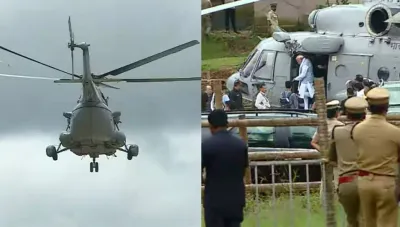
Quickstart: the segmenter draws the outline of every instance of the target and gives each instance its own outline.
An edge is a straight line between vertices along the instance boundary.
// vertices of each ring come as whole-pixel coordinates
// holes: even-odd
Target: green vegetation
[[[212,71],[227,68],[236,68],[241,65],[251,50],[257,45],[260,40],[256,37],[253,37],[249,34],[244,32],[240,35],[228,33],[220,32],[216,32],[210,34],[202,39],[202,70],[210,70]]]
[[[202,39],[202,60],[208,59],[212,59],[226,57],[233,57],[246,55],[261,41],[257,37],[253,37],[249,32],[244,31],[240,34],[220,32],[214,32],[210,34]]]
[[[211,71],[215,71],[220,70],[226,68],[238,68],[244,62],[245,58],[246,57],[240,56],[242,57],[228,57],[212,59],[203,60],[202,63],[202,70]]]
[[[310,209],[308,209],[308,204],[306,196],[294,195],[293,203],[291,204],[287,194],[278,198],[277,197],[275,207],[271,198],[266,198],[260,199],[259,208],[254,198],[247,198],[247,205],[245,211],[245,217],[241,227],[257,227],[257,220],[259,220],[260,226],[265,226],[288,227],[288,226],[305,227],[315,226],[316,227],[325,226],[325,219],[323,207],[320,200],[319,193],[314,193],[310,195],[310,201],[309,205]],[[339,205],[338,204],[336,214],[338,226],[344,226],[344,214]],[[204,220],[202,226],[204,227]]]
[[[287,227],[291,226],[300,227],[320,227],[325,226],[325,215],[323,207],[320,200],[319,193],[314,192],[310,196],[309,210],[306,196],[294,195],[293,198],[293,203],[291,204],[287,194],[276,198],[275,207],[271,198],[260,198],[259,208],[255,199],[251,197],[247,199],[247,205],[245,209],[245,215],[244,220],[242,223],[242,227],[257,227],[257,219],[261,227],[273,226],[276,227]],[[339,202],[336,207],[336,218],[338,227],[342,227],[346,226],[345,214]],[[205,227],[204,223],[204,219],[202,219],[202,227]],[[397,224],[400,226],[400,219]]]

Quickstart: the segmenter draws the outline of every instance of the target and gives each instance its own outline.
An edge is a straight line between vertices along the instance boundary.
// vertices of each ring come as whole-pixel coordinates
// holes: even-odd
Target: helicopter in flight
[[[81,156],[89,156],[93,160],[90,164],[90,172],[99,172],[99,165],[96,160],[100,155],[115,156],[117,150],[125,152],[128,160],[132,160],[132,158],[138,156],[139,148],[137,145],[126,145],[126,135],[119,130],[121,112],[112,112],[108,106],[108,100],[100,90],[100,86],[116,89],[120,89],[105,83],[111,82],[123,82],[136,83],[159,82],[192,81],[201,79],[201,77],[175,78],[126,79],[111,79],[106,76],[116,76],[149,63],[172,54],[179,52],[185,49],[199,44],[198,40],[194,40],[159,53],[102,74],[96,75],[91,72],[89,54],[89,44],[85,43],[75,44],[74,37],[71,26],[71,19],[69,18],[68,22],[69,26],[70,40],[67,47],[71,50],[72,70],[72,74],[16,52],[1,46],[0,49],[63,73],[73,77],[70,79],[61,79],[42,77],[2,74],[0,76],[32,79],[55,80],[54,83],[81,83],[83,92],[79,99],[76,107],[70,112],[64,112],[63,115],[67,120],[67,126],[66,131],[61,133],[59,137],[60,142],[58,146],[51,145],[46,148],[46,155],[56,161],[59,153],[69,150],[76,155]],[[73,52],[76,47],[83,51],[83,75],[78,75],[74,73],[74,58]]]
[[[243,98],[252,101],[258,92],[257,86],[261,83],[266,86],[270,103],[278,107],[281,94],[285,89],[285,81],[291,81],[299,75],[299,66],[295,59],[298,54],[302,54],[310,59],[313,65],[315,77],[324,77],[327,99],[335,99],[338,93],[345,88],[345,82],[353,79],[358,74],[375,81],[391,81],[400,79],[400,18],[400,1],[386,0],[369,0],[361,4],[335,5],[321,9],[316,9],[309,14],[308,21],[311,31],[293,32],[286,32],[282,29],[273,33],[272,37],[263,39],[259,43],[249,55],[239,70],[228,78],[226,84],[228,90],[233,89],[234,81],[240,80]],[[203,15],[255,2],[258,0],[242,0],[202,10]],[[325,70],[317,70],[318,65],[327,69]]]

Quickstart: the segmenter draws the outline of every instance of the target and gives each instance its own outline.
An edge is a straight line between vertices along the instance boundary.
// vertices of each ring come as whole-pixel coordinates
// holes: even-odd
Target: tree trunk
[[[327,159],[328,155],[329,140],[328,135],[327,119],[326,115],[327,111],[326,106],[326,99],[325,95],[324,78],[317,78],[314,80],[315,88],[315,101],[319,124],[318,129],[319,139],[320,137],[319,144],[321,148],[321,152],[324,158]],[[325,161],[325,166],[323,175],[324,177],[322,182],[325,190],[325,194],[323,194],[325,199],[325,207],[326,227],[336,227],[336,217],[335,206],[334,202],[333,167],[326,162]]]

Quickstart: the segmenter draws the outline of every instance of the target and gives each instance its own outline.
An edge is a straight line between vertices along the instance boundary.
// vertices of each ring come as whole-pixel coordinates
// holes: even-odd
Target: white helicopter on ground
[[[400,80],[400,60],[399,56],[400,44],[400,1],[384,0],[369,0],[362,4],[336,5],[321,9],[316,9],[309,14],[308,21],[311,31],[293,32],[278,31],[273,33],[272,37],[261,40],[250,54],[239,71],[229,77],[226,84],[228,89],[232,89],[235,80],[243,81],[241,89],[244,99],[253,100],[258,91],[256,86],[262,83],[267,86],[269,102],[274,105],[279,105],[280,95],[285,89],[285,81],[291,81],[298,76],[298,65],[294,57],[300,53],[310,58],[314,66],[314,73],[316,77],[324,77],[326,84],[326,94],[328,99],[336,99],[337,94],[345,88],[345,82],[353,79],[359,74],[374,81]],[[255,2],[258,0],[243,0],[202,10],[203,15]],[[326,70],[318,70],[320,65]]]
[[[175,53],[200,43],[195,40],[186,43],[116,69],[100,75],[93,75],[90,68],[89,51],[89,44],[83,43],[79,44],[75,44],[71,26],[71,22],[69,17],[70,42],[67,47],[71,49],[72,67],[72,73],[67,72],[36,60],[1,46],[0,49],[34,62],[72,76],[72,79],[61,79],[16,75],[0,74],[0,76],[9,77],[32,79],[55,80],[54,83],[81,83],[84,91],[78,101],[78,105],[74,108],[72,112],[64,112],[63,115],[67,120],[68,124],[66,131],[60,134],[59,138],[60,142],[57,148],[51,145],[46,148],[46,154],[55,161],[58,160],[58,154],[64,151],[69,150],[73,153],[79,156],[90,156],[93,160],[90,164],[90,172],[99,172],[99,165],[96,159],[101,155],[114,156],[117,150],[127,153],[127,159],[130,160],[138,155],[139,149],[137,145],[126,145],[126,135],[119,131],[119,127],[121,112],[112,112],[108,106],[108,98],[105,97],[98,86],[119,89],[104,82],[131,82],[135,83],[152,82],[165,82],[186,81],[201,80],[201,77],[176,78],[131,79],[108,79],[107,76],[115,76]],[[83,75],[74,74],[73,70],[74,66],[73,55],[74,48],[80,48],[83,52]]]

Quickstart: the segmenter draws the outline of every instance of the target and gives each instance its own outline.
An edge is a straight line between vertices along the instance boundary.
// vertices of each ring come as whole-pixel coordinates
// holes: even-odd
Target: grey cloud
[[[199,179],[200,153],[200,103],[199,82],[140,84],[114,84],[122,90],[103,89],[104,94],[110,97],[110,108],[122,112],[121,130],[127,133],[127,142],[140,144],[141,153],[137,159],[127,161],[125,155],[119,153],[116,159],[99,158],[100,170],[99,174],[89,173],[89,159],[78,157],[68,152],[61,154],[57,163],[46,157],[44,150],[47,145],[57,143],[58,135],[66,126],[66,121],[62,116],[62,111],[71,111],[81,93],[79,85],[59,85],[46,81],[0,78],[1,111],[0,116],[0,153],[2,157],[0,168],[0,180],[4,185],[0,191],[0,226],[14,227],[49,226],[69,227],[95,225],[100,227],[121,226],[151,227],[155,226],[180,227],[196,226],[200,220],[200,183]],[[102,73],[191,40],[200,38],[200,4],[195,1],[180,0],[170,1],[146,1],[102,0],[90,5],[87,1],[70,0],[38,1],[32,2],[17,0],[5,2],[0,9],[1,45],[67,71],[71,69],[70,54],[67,48],[68,34],[67,18],[71,16],[76,42],[90,42],[91,65],[93,73]],[[120,77],[129,78],[174,77],[200,76],[200,45],[126,73]],[[9,63],[12,67],[0,64],[0,73],[62,78],[69,77],[0,50],[0,60]],[[81,51],[75,52],[75,72],[80,73],[82,69]]]
[[[3,162],[0,168],[0,180],[3,184],[0,196],[1,207],[0,220],[0,226],[17,227],[46,226],[58,226],[63,227],[95,225],[101,227],[118,226],[123,227],[132,225],[142,227],[165,226],[197,226],[200,219],[200,199],[199,190],[200,186],[198,166],[200,157],[199,150],[199,130],[188,131],[184,134],[172,132],[168,135],[161,135],[164,148],[153,145],[155,141],[148,141],[145,135],[135,139],[141,148],[141,155],[136,159],[129,161],[122,155],[111,159],[99,158],[100,172],[96,174],[89,173],[88,166],[89,158],[80,159],[71,153],[63,153],[56,163],[45,156],[44,147],[53,142],[51,136],[38,134],[34,132],[1,138],[0,145]]]

